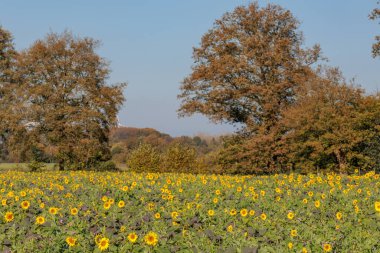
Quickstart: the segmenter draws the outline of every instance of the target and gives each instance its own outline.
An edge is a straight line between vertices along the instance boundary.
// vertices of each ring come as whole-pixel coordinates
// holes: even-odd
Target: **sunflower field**
[[[0,252],[7,252],[380,252],[380,185],[379,174],[369,173],[362,175],[340,175],[336,174],[318,175],[283,174],[267,176],[236,176],[117,172],[90,172],[86,171],[30,173],[10,171],[0,174],[0,216]]]

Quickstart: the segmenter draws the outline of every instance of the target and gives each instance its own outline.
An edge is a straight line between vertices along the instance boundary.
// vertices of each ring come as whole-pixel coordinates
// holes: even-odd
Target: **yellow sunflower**
[[[72,216],[73,215],[77,215],[78,213],[78,209],[77,208],[73,208],[70,210]]]
[[[135,243],[138,238],[137,234],[135,233],[130,233],[127,238],[128,238],[128,239],[131,243]]]
[[[105,237],[104,237],[100,239],[98,244],[98,248],[102,251],[107,249],[109,246],[109,239]]]
[[[323,243],[323,248],[324,252],[331,252],[332,248],[332,247],[329,243],[325,243],[324,245]]]
[[[28,201],[25,201],[21,202],[21,205],[22,209],[27,210],[30,206],[30,202]]]
[[[36,217],[36,224],[37,224],[41,225],[45,223],[45,218],[43,216],[40,216]]]
[[[248,214],[248,210],[247,209],[243,209],[240,211],[240,215],[243,217],[246,217]]]
[[[108,202],[105,202],[103,206],[105,210],[106,208],[106,210],[110,209],[111,205],[111,203],[107,201]]]
[[[66,243],[70,246],[68,247],[72,247],[75,246],[77,239],[73,237],[67,237],[66,239]]]
[[[171,216],[174,220],[175,219],[178,217],[179,213],[175,211],[174,210],[171,214]]]
[[[380,212],[380,201],[376,201],[374,205],[375,206],[375,210],[378,212]]]
[[[58,208],[54,207],[50,207],[52,208],[49,208],[49,213],[55,215],[58,213]]]
[[[121,208],[123,208],[125,206],[125,202],[122,200],[121,199],[118,203],[118,207]]]
[[[6,212],[6,215],[5,213],[4,218],[6,222],[10,222],[14,219],[14,215],[13,212]]]
[[[146,236],[145,234],[144,240],[146,243],[147,244],[151,246],[155,246],[158,242],[158,235],[155,233],[151,231],[152,232],[149,232]]]

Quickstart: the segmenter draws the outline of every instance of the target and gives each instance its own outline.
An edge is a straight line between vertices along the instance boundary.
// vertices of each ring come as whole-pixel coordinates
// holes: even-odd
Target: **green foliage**
[[[197,168],[196,152],[194,148],[178,144],[174,144],[169,147],[162,155],[162,162],[160,172],[176,172],[178,173],[183,172],[187,173],[194,172]]]
[[[34,160],[30,162],[27,166],[30,171],[34,172],[36,171],[40,171],[45,168],[45,164],[36,160]]]
[[[160,155],[156,148],[149,144],[141,143],[136,149],[132,150],[128,157],[127,158],[127,167],[136,172],[152,172],[159,171],[160,165]]]
[[[369,253],[378,253],[380,248],[380,175],[373,173],[362,175],[314,174],[302,175],[294,173],[259,176],[201,175],[174,173],[95,172],[91,171],[49,171],[38,173],[8,171],[0,174],[1,181],[8,183],[2,185],[0,213],[0,252],[60,252],[64,253],[77,252],[119,252],[180,253],[203,252],[208,253],[231,252],[263,252],[324,252],[323,247],[328,244],[332,248],[330,252]],[[149,246],[144,238],[151,230],[157,235],[157,244]],[[102,251],[95,239],[101,237],[109,238],[108,248]],[[66,241],[69,236],[77,240],[75,245],[70,247]],[[134,232],[137,236],[135,243],[129,241],[127,236]],[[37,223],[37,217],[44,217],[42,225]],[[24,201],[28,203],[27,208],[21,208]],[[291,230],[296,230],[298,234],[291,236]],[[52,207],[56,208],[56,214],[49,211]],[[12,212],[11,218],[7,218],[7,212]],[[289,250],[289,242],[293,246]]]
[[[114,155],[112,156],[119,154],[123,152],[123,148],[120,146],[114,146],[111,150],[111,155]]]
[[[203,159],[207,154],[216,151],[221,145],[221,137],[217,136],[201,135],[193,137],[186,136],[174,137],[150,128],[117,127],[111,130],[110,139],[112,148],[111,150],[112,158],[116,163],[122,164],[126,162],[126,157],[128,157],[133,150],[143,143],[148,144],[155,148],[160,154],[170,147],[176,144],[190,147],[196,150],[197,157]]]
[[[113,161],[109,160],[110,161],[103,161],[96,163],[93,169],[97,171],[114,171],[118,170],[117,166],[116,165]]]

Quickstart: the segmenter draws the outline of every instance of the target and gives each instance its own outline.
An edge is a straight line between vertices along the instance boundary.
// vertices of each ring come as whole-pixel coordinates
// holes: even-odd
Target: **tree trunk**
[[[340,173],[344,173],[346,172],[347,164],[345,157],[340,150],[338,150],[334,152],[338,162],[339,170]]]
[[[64,164],[63,160],[60,160],[59,163],[59,171],[63,171],[64,169]]]

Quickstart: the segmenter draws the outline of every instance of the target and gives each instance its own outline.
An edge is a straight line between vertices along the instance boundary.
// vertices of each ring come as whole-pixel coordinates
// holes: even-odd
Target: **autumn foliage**
[[[107,85],[106,81],[110,72],[107,62],[95,52],[99,42],[93,39],[76,37],[69,32],[65,32],[61,34],[50,33],[43,40],[38,40],[27,49],[14,54],[9,34],[2,29],[1,33],[4,39],[2,52],[8,60],[3,62],[4,69],[2,75],[2,106],[5,108],[1,116],[4,124],[2,131],[3,141],[10,158],[19,161],[38,160],[58,163],[60,168],[87,169],[111,158],[108,140],[110,128],[116,125],[117,113],[124,99],[122,91],[125,85]]]
[[[379,132],[379,97],[374,95],[368,95],[354,83],[348,83],[337,68],[314,66],[322,58],[318,44],[311,49],[304,48],[302,34],[298,29],[299,23],[290,12],[277,5],[268,5],[262,8],[256,2],[246,6],[238,7],[232,12],[215,21],[214,26],[203,36],[199,47],[194,48],[193,56],[194,62],[191,74],[183,80],[179,97],[182,103],[178,113],[182,116],[202,113],[215,122],[225,122],[238,125],[240,128],[234,136],[225,139],[224,146],[219,152],[218,163],[224,172],[245,174],[296,171],[304,172],[330,170],[342,172],[350,172],[359,167],[366,171],[378,168]],[[372,17],[376,17],[376,10]]]

